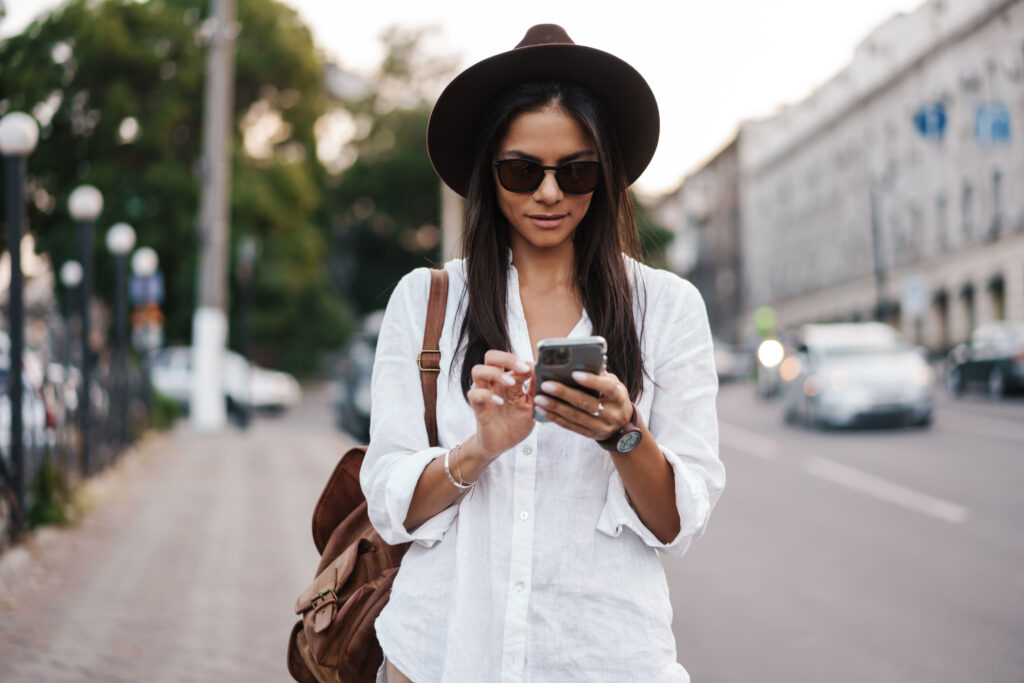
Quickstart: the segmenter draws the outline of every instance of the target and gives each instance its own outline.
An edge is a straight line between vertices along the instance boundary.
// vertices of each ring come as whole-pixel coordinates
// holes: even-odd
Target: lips
[[[537,227],[549,229],[559,227],[569,214],[532,214],[527,216],[531,223]]]

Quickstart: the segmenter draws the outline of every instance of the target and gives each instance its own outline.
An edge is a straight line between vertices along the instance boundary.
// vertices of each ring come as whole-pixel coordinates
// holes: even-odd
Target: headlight
[[[799,376],[801,369],[801,364],[799,359],[795,356],[789,356],[781,363],[779,372],[782,379],[787,382],[793,381],[795,379]]]
[[[919,387],[928,387],[934,382],[934,371],[929,365],[920,365],[914,369],[913,380],[915,385]]]
[[[760,344],[757,351],[757,355],[760,362],[765,368],[773,368],[781,363],[785,354],[784,348],[778,340],[772,339],[767,339]]]

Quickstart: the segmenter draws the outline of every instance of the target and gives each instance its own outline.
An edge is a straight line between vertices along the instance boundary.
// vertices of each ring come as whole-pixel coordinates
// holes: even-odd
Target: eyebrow
[[[534,155],[529,154],[519,150],[507,150],[498,154],[502,159],[519,158],[542,163],[540,158]],[[559,158],[556,164],[560,165],[586,157],[597,157],[596,152],[591,150],[583,150]]]

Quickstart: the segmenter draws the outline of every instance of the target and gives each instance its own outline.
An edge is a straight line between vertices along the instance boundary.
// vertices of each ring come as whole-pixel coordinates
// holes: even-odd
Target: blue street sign
[[[935,102],[923,106],[914,113],[913,120],[914,124],[919,133],[922,137],[940,140],[943,138],[947,123],[947,117],[945,109],[945,105],[941,102]]]
[[[133,275],[130,284],[130,290],[132,302],[136,306],[151,302],[158,304],[162,303],[164,298],[164,284],[161,271],[158,271],[152,275],[146,276],[139,276]]]
[[[1002,144],[1009,143],[1011,136],[1011,122],[1010,111],[1004,103],[997,101],[979,103],[976,108],[975,127],[975,137],[980,144]]]

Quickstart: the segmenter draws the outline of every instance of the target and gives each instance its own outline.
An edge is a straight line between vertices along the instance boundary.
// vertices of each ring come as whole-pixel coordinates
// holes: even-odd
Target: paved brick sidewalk
[[[311,509],[332,467],[349,442],[335,431],[321,393],[315,393],[296,410],[280,418],[257,420],[247,433],[232,428],[214,437],[197,435],[185,423],[169,434],[149,438],[117,466],[94,480],[85,492],[97,502],[81,522],[70,529],[47,530],[0,558],[0,680],[5,683],[46,681],[51,683],[137,681],[186,683],[290,680],[285,667],[286,638],[295,619],[291,612],[296,595],[310,582],[317,558],[309,530]]]

